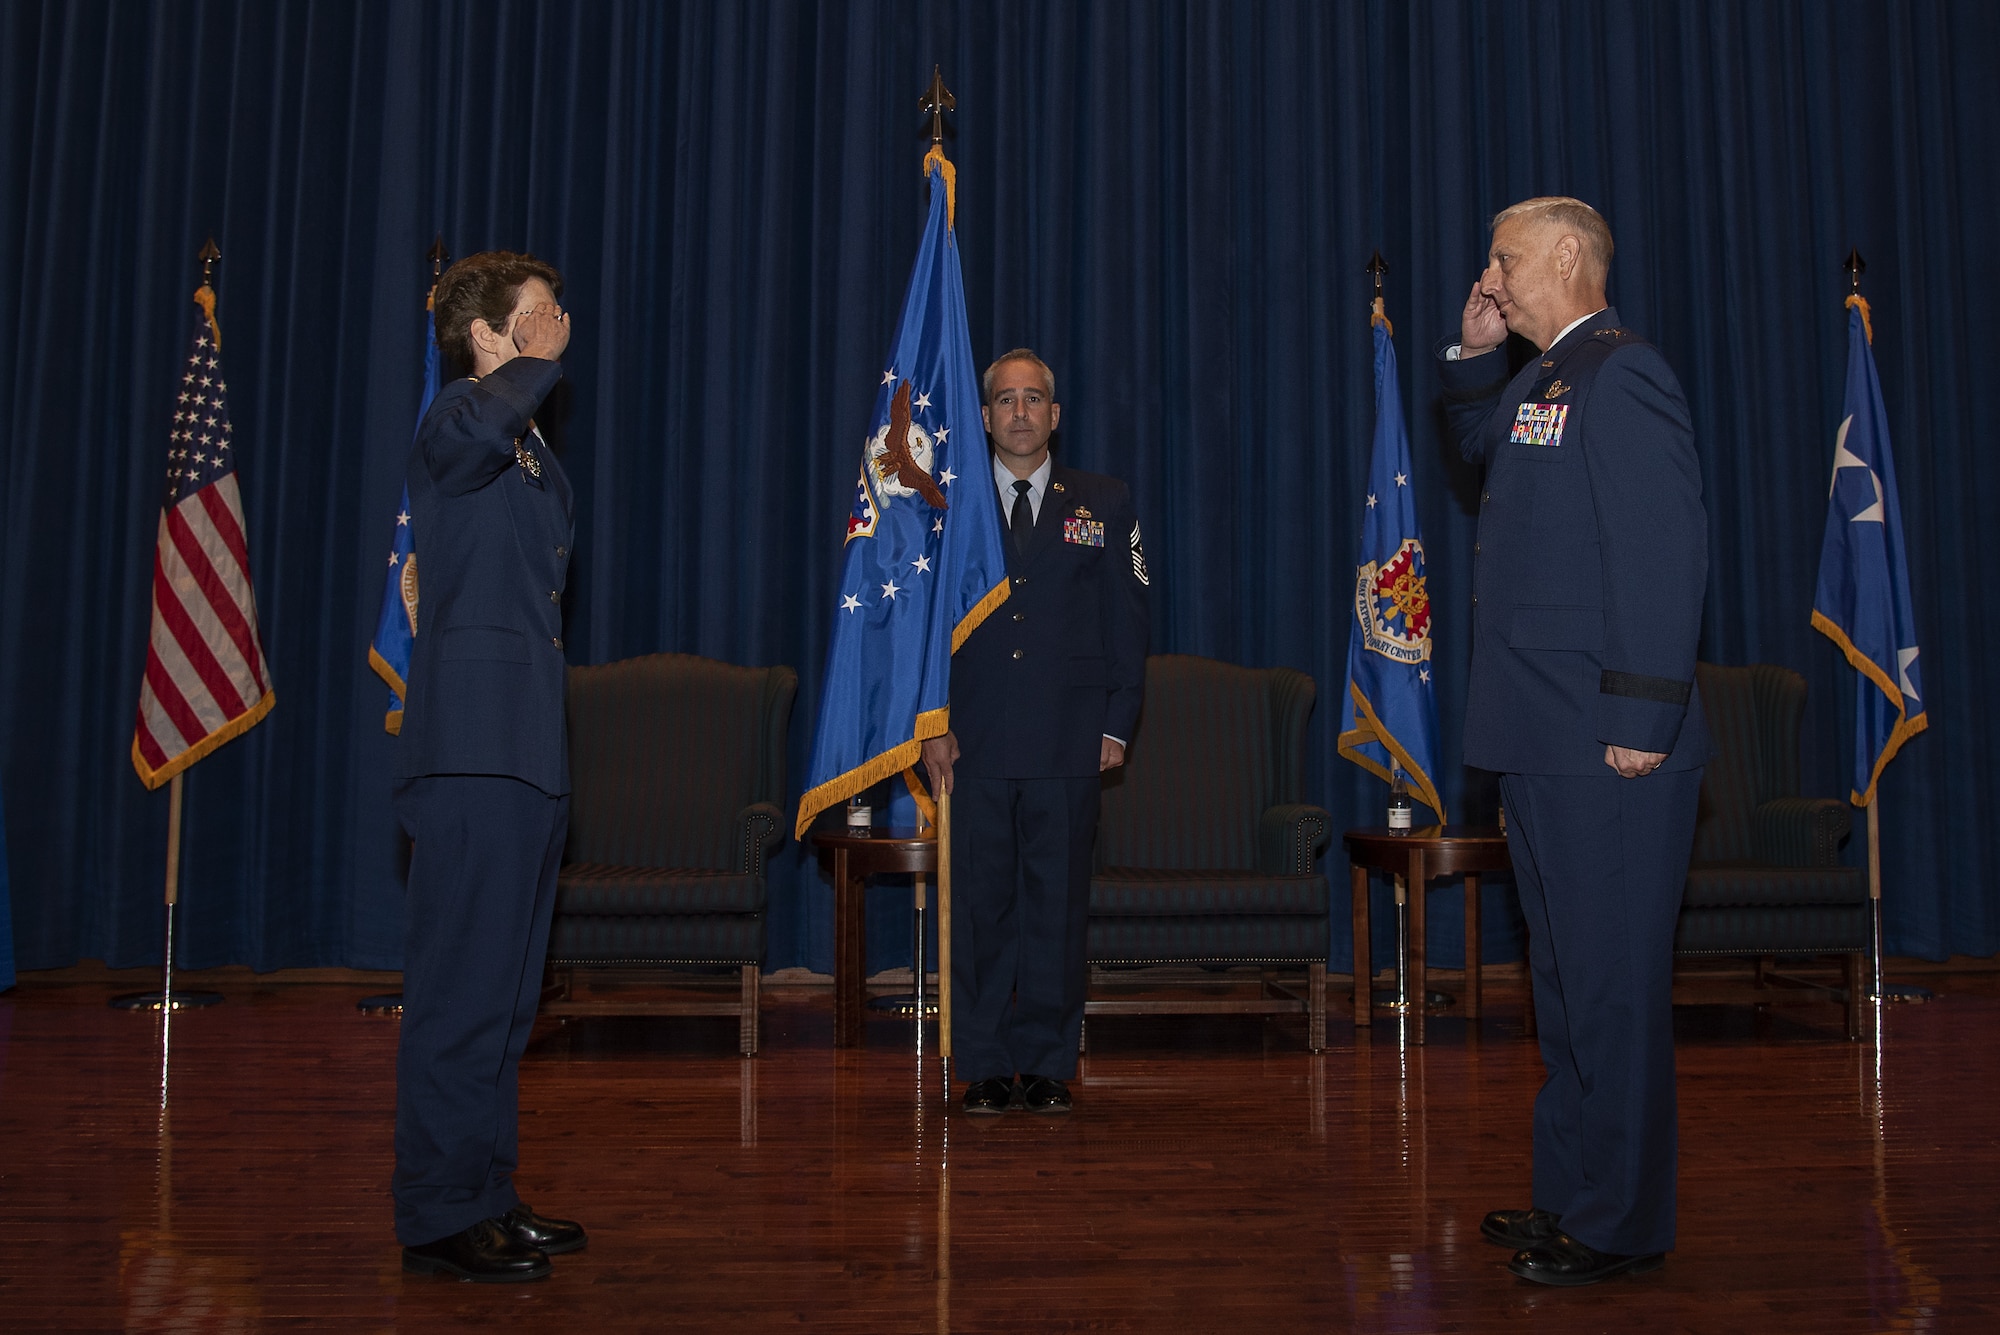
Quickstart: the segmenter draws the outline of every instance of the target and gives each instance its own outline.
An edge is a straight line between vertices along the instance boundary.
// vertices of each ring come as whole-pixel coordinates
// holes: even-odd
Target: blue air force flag
[[[801,837],[817,813],[916,763],[922,740],[947,731],[950,655],[1008,593],[1003,540],[981,422],[979,380],[972,361],[953,221],[955,170],[936,146],[923,164],[931,180],[930,214],[896,331],[881,373],[871,428],[861,444],[859,474],[847,522],[841,576],[816,731],[796,829]]]
[[[1392,763],[1406,774],[1412,797],[1434,809],[1441,824],[1447,817],[1436,787],[1438,744],[1431,661],[1430,613],[1423,548],[1410,479],[1410,454],[1401,401],[1397,361],[1386,319],[1377,315],[1373,329],[1376,414],[1360,556],[1353,579],[1353,612],[1338,752],[1387,781]]]
[[[1849,349],[1842,419],[1838,431],[1812,625],[1835,642],[1860,675],[1856,705],[1856,749],[1851,802],[1862,807],[1873,801],[1878,778],[1905,740],[1928,727],[1918,665],[1918,650],[1886,413],[1870,345],[1866,303],[1857,296],[1849,298]]]
[[[407,482],[399,500],[378,621],[368,655],[369,664],[390,688],[384,724],[386,732],[400,733],[413,641],[418,625],[418,572]],[[422,397],[415,421],[420,426],[441,385],[441,354],[434,335],[427,301],[424,339],[425,355]]]

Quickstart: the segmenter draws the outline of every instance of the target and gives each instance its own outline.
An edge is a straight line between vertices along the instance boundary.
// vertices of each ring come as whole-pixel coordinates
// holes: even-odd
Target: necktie
[[[1013,541],[1017,554],[1023,553],[1034,524],[1033,511],[1029,495],[1031,482],[1024,479],[1014,482],[1015,498],[1011,508],[1009,523]]]

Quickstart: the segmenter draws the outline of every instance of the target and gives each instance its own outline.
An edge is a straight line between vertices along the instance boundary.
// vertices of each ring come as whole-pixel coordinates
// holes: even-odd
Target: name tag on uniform
[[[1560,445],[1569,405],[1535,402],[1524,402],[1519,406],[1510,437],[1510,442],[1552,447]]]
[[[1063,534],[1065,542],[1102,548],[1105,544],[1105,530],[1103,522],[1095,519],[1067,518],[1063,521]]]

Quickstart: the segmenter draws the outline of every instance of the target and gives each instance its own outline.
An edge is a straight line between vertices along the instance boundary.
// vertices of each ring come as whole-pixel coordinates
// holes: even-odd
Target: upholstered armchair
[[[798,680],[790,667],[747,668],[683,654],[657,654],[570,670],[568,708],[573,796],[548,955],[551,977],[542,1008],[547,1013],[736,1014],[741,1052],[750,1056],[758,1047],[759,980],[766,939],[766,855],[783,837],[788,723]],[[735,1001],[661,1000],[653,990],[624,986],[670,969],[725,976],[737,985]],[[610,986],[580,997],[575,986],[579,970]]]
[[[1314,858],[1332,828],[1328,813],[1303,801],[1306,724],[1316,696],[1312,678],[1288,668],[1251,669],[1190,655],[1159,655],[1147,660],[1144,711],[1122,767],[1106,774],[1089,907],[1088,957],[1094,966],[1261,964],[1259,996],[1107,996],[1135,978],[1095,968],[1087,1016],[1162,1011],[1190,1013],[1305,1013],[1311,1050],[1324,1047],[1329,887]],[[1304,973],[1304,995],[1277,979],[1279,969]]]
[[[1703,781],[1693,857],[1674,945],[1679,956],[1757,956],[1759,986],[1767,982],[1762,959],[1775,955],[1838,955],[1842,960],[1848,1037],[1860,1037],[1863,953],[1871,947],[1871,921],[1865,877],[1860,869],[1841,865],[1839,850],[1851,827],[1845,802],[1799,796],[1799,732],[1807,686],[1798,672],[1766,663],[1733,668],[1701,663],[1696,676],[1716,749]]]

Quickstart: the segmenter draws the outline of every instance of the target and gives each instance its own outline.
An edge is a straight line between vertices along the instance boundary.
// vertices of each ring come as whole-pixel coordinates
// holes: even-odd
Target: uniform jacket
[[[418,431],[406,472],[418,566],[419,606],[397,762],[397,775],[475,774],[512,776],[555,796],[569,792],[561,602],[573,539],[573,496],[555,454],[529,429],[531,415],[562,376],[559,363],[522,356],[481,379],[454,381],[441,389]]]
[[[1465,763],[1501,772],[1604,775],[1606,744],[1669,754],[1663,769],[1686,769],[1706,763],[1710,746],[1694,678],[1707,564],[1706,518],[1688,408],[1677,379],[1657,349],[1623,327],[1614,308],[1589,318],[1508,380],[1501,354],[1439,363],[1451,425],[1466,458],[1485,466],[1474,563],[1472,667],[1465,726]]]
[[[1104,735],[1130,740],[1140,709],[1148,639],[1147,574],[1137,520],[1128,489],[1121,480],[1054,466],[1033,533],[1019,554],[1002,518],[1010,586],[1009,597],[972,633],[951,659],[951,728],[961,748],[957,771],[983,778],[1051,778],[1096,775]],[[997,488],[984,487],[985,503],[999,506]]]

